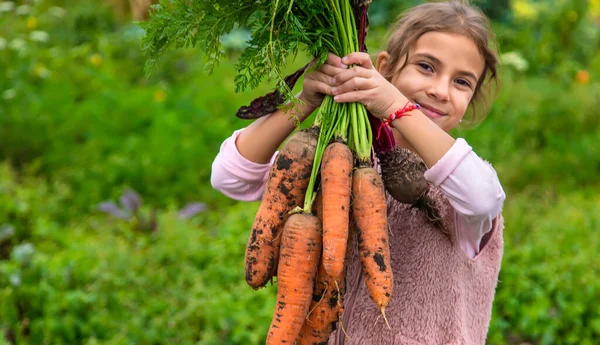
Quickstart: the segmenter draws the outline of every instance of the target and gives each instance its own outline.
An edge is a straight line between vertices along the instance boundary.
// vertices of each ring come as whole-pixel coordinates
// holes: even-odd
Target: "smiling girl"
[[[296,115],[302,120],[309,116],[321,103],[325,94],[332,95],[337,102],[362,102],[373,115],[391,125],[397,145],[415,152],[428,168],[424,175],[429,184],[428,197],[434,201],[441,219],[441,226],[436,225],[420,210],[387,197],[390,246],[394,279],[394,293],[386,311],[390,328],[385,323],[376,305],[371,301],[361,275],[361,264],[355,247],[348,260],[342,323],[330,338],[329,344],[485,344],[503,251],[503,222],[501,214],[505,194],[494,169],[477,155],[463,138],[456,139],[447,133],[461,122],[466,113],[474,117],[481,108],[486,108],[490,90],[496,81],[497,54],[489,44],[493,37],[487,17],[464,1],[425,3],[404,13],[392,29],[386,50],[377,54],[375,66],[367,53],[355,53],[342,57],[330,55],[326,63],[305,77],[302,91],[298,96],[302,103]],[[211,180],[214,188],[232,198],[240,200],[260,200],[277,148],[295,128],[289,114],[279,110],[236,132],[224,142],[213,164]],[[421,107],[394,118],[389,116],[411,103]]]

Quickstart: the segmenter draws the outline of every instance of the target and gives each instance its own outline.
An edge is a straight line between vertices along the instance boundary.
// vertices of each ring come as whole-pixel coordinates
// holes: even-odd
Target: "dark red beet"
[[[400,202],[410,204],[415,204],[420,197],[425,194],[428,188],[428,183],[423,176],[427,168],[421,158],[416,154],[407,149],[401,148],[395,148],[395,150],[379,152],[377,155],[380,161],[382,176],[386,189],[394,199]]]
[[[424,212],[429,219],[439,227],[442,228],[441,218],[435,201],[428,194],[430,184],[424,177],[426,166],[420,157],[415,153],[407,149],[401,148],[396,148],[393,150],[379,152],[377,155],[379,159],[382,173],[382,178],[387,191],[396,200],[403,203],[410,204]]]

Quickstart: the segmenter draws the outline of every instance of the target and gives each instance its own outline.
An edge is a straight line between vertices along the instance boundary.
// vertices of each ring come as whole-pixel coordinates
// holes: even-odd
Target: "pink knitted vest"
[[[342,322],[330,338],[329,345],[370,345],[402,344],[413,345],[440,345],[444,344],[461,345],[474,345],[485,344],[503,251],[503,222],[501,216],[495,220],[492,232],[484,239],[485,246],[475,258],[469,258],[459,246],[456,235],[454,210],[440,190],[432,186],[430,196],[435,200],[442,219],[442,230],[433,224],[422,211],[405,204],[398,203],[388,195],[388,214],[390,229],[389,237],[394,278],[393,298],[385,311],[391,330],[387,326],[376,305],[370,298],[363,279],[356,244],[352,250],[348,263],[347,290],[344,299],[344,311]]]

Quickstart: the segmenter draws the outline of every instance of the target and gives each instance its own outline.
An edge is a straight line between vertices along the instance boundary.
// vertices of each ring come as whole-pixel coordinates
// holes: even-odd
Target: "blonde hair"
[[[473,117],[467,123],[474,124],[483,119],[488,111],[499,84],[499,79],[497,74],[498,54],[494,35],[489,20],[479,9],[471,6],[467,0],[455,1],[426,3],[412,8],[400,15],[399,19],[388,34],[388,43],[386,51],[390,54],[389,62],[381,72],[384,77],[390,80],[396,72],[403,69],[406,65],[410,49],[423,34],[434,31],[461,34],[473,40],[485,61],[485,67],[482,75],[477,84],[469,106]],[[484,114],[480,120],[478,117],[479,111],[478,107],[482,108]],[[400,61],[404,61],[403,65],[399,67]],[[493,79],[494,83],[490,83]]]

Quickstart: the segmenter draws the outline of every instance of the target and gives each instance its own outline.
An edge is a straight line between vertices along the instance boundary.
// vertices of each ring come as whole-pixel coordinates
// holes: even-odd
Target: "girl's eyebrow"
[[[430,54],[426,53],[417,53],[412,56],[414,56],[419,57],[431,60],[434,64],[440,65],[442,64],[441,60]],[[478,82],[478,77],[477,79],[476,75],[471,72],[467,71],[459,71],[458,74],[468,77],[472,78],[476,82]]]

